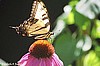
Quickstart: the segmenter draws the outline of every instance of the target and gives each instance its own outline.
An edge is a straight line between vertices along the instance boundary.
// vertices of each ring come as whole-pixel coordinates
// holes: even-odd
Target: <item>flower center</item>
[[[51,57],[54,52],[54,47],[51,45],[53,44],[51,44],[46,40],[38,40],[32,44],[29,49],[29,51],[31,54],[32,55],[37,58],[47,58],[48,57],[49,59],[50,55]]]

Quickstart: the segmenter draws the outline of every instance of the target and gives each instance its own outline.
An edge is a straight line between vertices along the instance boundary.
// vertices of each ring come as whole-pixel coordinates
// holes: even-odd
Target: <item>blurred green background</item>
[[[48,8],[49,15],[51,19],[51,30],[55,33],[53,34],[55,35],[51,36],[53,44],[55,48],[56,52],[60,58],[64,63],[64,66],[100,66],[100,0],[71,0],[67,1],[63,0],[56,0],[51,2],[46,0],[44,0],[45,3]],[[31,9],[31,5],[33,0],[20,0],[22,1],[18,0],[0,0],[0,17],[0,22],[2,22],[0,26],[0,31],[1,29],[0,36],[0,58],[1,58],[7,62],[17,62],[21,57],[23,55],[27,52],[30,45],[34,42],[33,38],[29,38],[20,36],[15,33],[16,32],[8,28],[9,25],[18,25],[24,21],[29,16]],[[55,3],[59,3],[57,4],[55,5]],[[52,5],[53,3],[54,5]]]
[[[53,36],[52,37],[54,40],[53,44],[54,44],[56,52],[64,63],[65,66],[100,66],[100,7],[99,3],[100,5],[100,0],[70,0],[68,4],[69,5],[67,5],[63,8],[64,12],[59,16],[55,22],[55,27],[53,31],[56,34]]]

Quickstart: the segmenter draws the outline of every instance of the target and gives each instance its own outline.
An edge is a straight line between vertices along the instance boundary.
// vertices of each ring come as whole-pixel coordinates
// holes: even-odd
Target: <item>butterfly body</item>
[[[33,3],[31,14],[29,19],[25,20],[23,23],[16,27],[11,27],[14,28],[15,28],[17,33],[23,35],[21,36],[35,37],[35,39],[46,39],[50,37],[52,34],[53,36],[53,32],[50,32],[50,24],[48,15],[47,10],[44,4],[41,0],[35,0]]]

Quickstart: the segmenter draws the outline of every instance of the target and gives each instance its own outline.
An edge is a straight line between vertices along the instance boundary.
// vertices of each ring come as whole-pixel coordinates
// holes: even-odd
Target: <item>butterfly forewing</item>
[[[32,37],[33,35],[34,39],[45,39],[51,37],[49,36],[53,34],[54,33],[50,32],[50,24],[47,10],[44,4],[41,0],[35,0],[33,3],[32,10],[30,16],[30,18],[26,20],[21,24],[19,24],[21,25],[17,27],[13,27],[11,28],[15,28],[17,32],[17,33],[21,33],[23,37],[24,36]]]
[[[30,16],[37,19],[42,20],[43,20],[43,21],[45,25],[48,21],[49,22],[48,12],[47,11],[46,7],[42,1],[41,0],[37,0],[35,1],[34,2],[32,8],[31,15]]]
[[[30,36],[37,34],[43,34],[49,32],[50,28],[50,24],[48,15],[47,10],[43,2],[39,0],[35,0],[37,1],[34,1],[32,8],[31,15],[30,14],[31,18],[38,19],[37,23],[36,21],[35,24],[33,20],[33,22],[34,24],[31,25],[29,30],[28,28],[27,30]]]

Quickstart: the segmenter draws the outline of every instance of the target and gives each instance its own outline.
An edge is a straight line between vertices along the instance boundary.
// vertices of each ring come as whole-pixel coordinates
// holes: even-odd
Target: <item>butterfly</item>
[[[18,26],[14,27],[10,26],[10,27],[15,29],[17,33],[22,35],[23,36],[34,37],[34,39],[47,39],[52,35],[55,33],[51,32],[50,31],[50,24],[48,14],[46,7],[42,1],[40,0],[35,0],[33,3],[32,9],[29,19],[25,20],[23,23]]]

